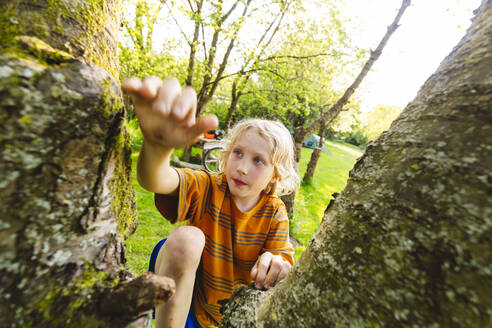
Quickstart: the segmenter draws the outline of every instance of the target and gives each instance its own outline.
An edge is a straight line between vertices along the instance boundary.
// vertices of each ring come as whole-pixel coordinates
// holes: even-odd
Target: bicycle
[[[214,133],[214,139],[202,137],[199,139],[204,142],[203,147],[202,166],[203,164],[204,168],[210,172],[217,173],[219,172],[219,166],[218,162],[220,151],[224,148],[222,142],[219,138],[224,135],[222,130],[222,133]]]

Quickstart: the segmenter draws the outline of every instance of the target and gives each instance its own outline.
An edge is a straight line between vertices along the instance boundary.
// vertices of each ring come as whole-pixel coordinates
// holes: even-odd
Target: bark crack
[[[125,116],[125,111],[118,113],[116,113],[104,143],[104,150],[99,163],[97,177],[92,190],[88,203],[81,215],[77,218],[79,233],[86,233],[92,222],[90,220],[91,213],[90,212],[93,208],[93,220],[96,221],[99,213],[98,198],[101,186],[106,173],[106,167],[112,152],[112,146],[114,143],[115,139],[121,131],[121,126]]]

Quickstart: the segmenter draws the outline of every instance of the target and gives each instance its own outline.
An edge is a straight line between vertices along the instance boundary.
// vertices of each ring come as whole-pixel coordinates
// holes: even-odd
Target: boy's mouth
[[[238,186],[242,186],[247,185],[246,183],[241,180],[237,179],[233,179],[235,178],[232,179],[234,183]]]

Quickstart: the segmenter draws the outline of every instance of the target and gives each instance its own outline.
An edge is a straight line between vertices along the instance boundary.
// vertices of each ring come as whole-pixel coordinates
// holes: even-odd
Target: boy
[[[293,250],[288,241],[288,223],[284,205],[273,193],[277,190],[290,191],[297,185],[298,179],[293,166],[293,149],[291,136],[281,123],[261,120],[251,120],[241,125],[227,142],[221,163],[223,173],[215,175],[202,171],[174,169],[169,166],[169,159],[174,149],[194,142],[202,133],[217,127],[217,118],[212,115],[203,117],[195,121],[196,95],[191,87],[182,88],[176,79],[168,79],[163,82],[156,78],[138,79],[132,78],[123,82],[123,89],[131,94],[144,138],[137,166],[137,175],[139,182],[145,189],[156,193],[156,206],[169,221],[188,220],[190,225],[178,227],[154,249],[155,273],[173,278],[176,283],[176,293],[167,303],[156,308],[156,327],[201,327],[216,327],[220,321],[219,300],[229,298],[234,288],[239,284],[254,281],[256,288],[268,289],[286,277],[293,263]]]

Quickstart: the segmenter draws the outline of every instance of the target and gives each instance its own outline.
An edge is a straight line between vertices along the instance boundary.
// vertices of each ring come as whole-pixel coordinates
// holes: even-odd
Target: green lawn
[[[327,205],[335,192],[340,192],[345,186],[348,177],[348,173],[355,163],[356,159],[362,155],[361,151],[351,145],[349,147],[342,143],[327,141],[326,145],[328,149],[328,153],[322,152],[311,184],[303,185],[299,188],[296,198],[294,209],[294,215],[291,225],[291,234],[300,241],[303,245],[307,245],[313,234],[317,231]],[[302,148],[301,159],[299,170],[301,180],[303,176],[311,156],[312,150],[307,148]],[[299,247],[296,251],[296,259],[304,249],[304,247]]]
[[[327,143],[328,153],[322,153],[311,185],[302,185],[297,194],[291,234],[306,246],[313,233],[317,230],[322,218],[323,213],[333,193],[342,190],[348,178],[348,173],[361,153],[358,149],[341,143],[328,141]],[[139,186],[135,178],[137,154],[132,155],[133,165],[133,182],[136,193],[137,208],[139,216],[139,224],[137,230],[126,242],[127,267],[135,274],[141,274],[147,270],[149,256],[155,244],[162,238],[168,235],[175,228],[161,216],[155,208],[152,193],[146,191]],[[311,155],[312,149],[303,148],[300,166],[300,177],[302,178]],[[296,251],[296,259],[300,254],[304,247],[299,247]]]

